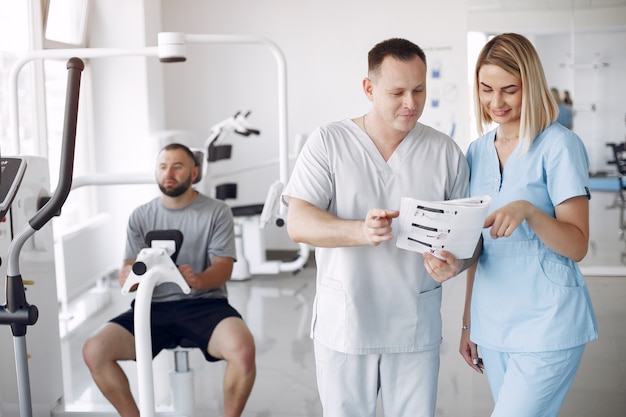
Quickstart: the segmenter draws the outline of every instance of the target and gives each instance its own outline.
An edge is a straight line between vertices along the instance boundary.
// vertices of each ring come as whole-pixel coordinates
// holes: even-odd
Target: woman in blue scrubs
[[[468,270],[467,292],[460,351],[467,363],[478,372],[486,371],[495,404],[492,416],[521,417],[557,416],[580,363],[585,344],[597,338],[597,324],[586,285],[577,264],[587,254],[589,234],[589,203],[588,158],[583,143],[577,135],[556,122],[558,108],[551,95],[538,54],[527,38],[517,34],[507,33],[495,37],[484,46],[477,60],[475,72],[475,96],[478,128],[482,136],[470,144],[467,155],[470,168],[470,195],[489,195],[492,201],[483,232],[483,249],[478,264]],[[478,349],[485,364],[479,362]],[[488,126],[494,129],[484,133]]]

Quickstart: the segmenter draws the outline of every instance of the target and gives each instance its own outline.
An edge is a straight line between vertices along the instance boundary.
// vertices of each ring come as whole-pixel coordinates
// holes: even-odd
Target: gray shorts
[[[220,360],[208,354],[208,344],[214,330],[221,320],[230,317],[242,318],[240,314],[229,304],[227,299],[196,298],[176,301],[153,302],[151,306],[151,321],[152,351],[153,359],[162,349],[171,349],[178,346],[187,347],[197,347],[202,351],[207,361],[213,362]],[[110,320],[110,322],[117,323],[134,335],[134,299],[131,305],[131,309]]]

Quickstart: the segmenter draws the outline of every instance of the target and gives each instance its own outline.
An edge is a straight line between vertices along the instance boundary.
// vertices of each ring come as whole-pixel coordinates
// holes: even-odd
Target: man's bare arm
[[[290,238],[294,241],[300,243],[306,243],[316,247],[344,247],[370,245],[374,246],[393,238],[391,224],[393,218],[397,217],[399,213],[395,210],[375,209],[370,209],[364,219],[341,219],[336,216],[321,209],[306,201],[291,197],[289,201],[289,206],[287,220],[287,227]]]

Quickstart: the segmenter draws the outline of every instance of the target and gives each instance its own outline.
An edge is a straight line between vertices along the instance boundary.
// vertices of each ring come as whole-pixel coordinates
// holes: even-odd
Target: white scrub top
[[[471,304],[471,340],[480,346],[503,352],[532,352],[558,350],[575,347],[597,338],[597,323],[583,276],[575,262],[554,252],[544,245],[524,221],[508,238],[491,239],[488,228],[483,231],[484,245],[476,273]],[[494,146],[495,130],[471,143],[467,153],[470,167],[470,195],[491,195],[490,213],[515,200],[527,200],[549,215],[555,218],[555,206],[572,197],[589,195],[588,156],[580,138],[557,123],[553,123],[537,137],[528,151],[523,153],[523,144],[519,145],[507,160],[501,176],[498,157]]]
[[[413,352],[437,348],[441,342],[441,285],[432,279],[425,270],[421,254],[396,248],[395,239],[375,246],[316,248],[317,276],[311,335],[315,340],[333,350],[353,354],[376,353]],[[364,219],[370,208],[399,209],[401,197],[407,196],[427,200],[441,200],[466,197],[468,193],[468,166],[462,151],[450,137],[418,122],[386,162],[371,140],[352,120],[347,119],[318,128],[305,143],[283,195],[283,200],[287,205],[289,196],[304,200],[343,219]]]

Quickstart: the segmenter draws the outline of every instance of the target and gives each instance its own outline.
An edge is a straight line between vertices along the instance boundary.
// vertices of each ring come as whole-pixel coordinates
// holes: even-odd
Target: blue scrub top
[[[575,262],[550,250],[524,221],[508,238],[492,239],[487,228],[483,231],[484,247],[478,264],[471,302],[471,341],[488,349],[508,352],[523,352],[560,350],[580,345],[597,338],[597,323],[584,278]],[[501,174],[494,142],[495,129],[470,144],[467,155],[470,171],[470,192],[471,196],[486,195],[491,196],[490,213],[511,202],[522,199],[528,201],[549,215],[555,218],[555,206],[570,198],[589,194],[588,157],[582,141],[577,135],[557,123],[553,123],[539,135],[526,153],[522,141],[509,157]]]

